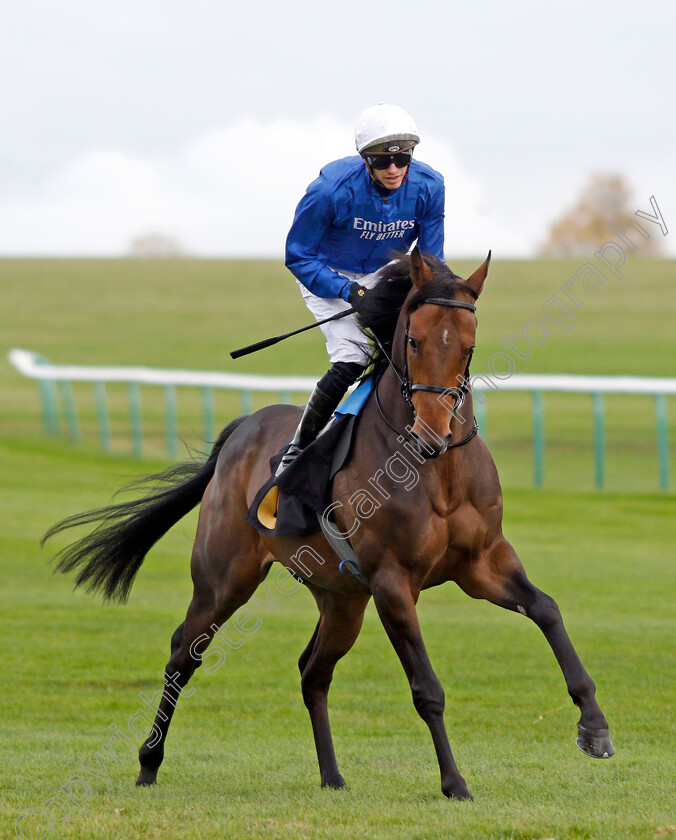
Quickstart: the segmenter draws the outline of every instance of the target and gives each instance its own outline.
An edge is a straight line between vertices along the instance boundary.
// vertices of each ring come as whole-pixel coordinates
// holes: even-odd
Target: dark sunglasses
[[[393,162],[397,168],[402,168],[407,166],[411,163],[412,155],[412,151],[406,151],[392,154],[384,154],[364,155],[365,159],[369,165],[376,170],[383,170],[388,169]]]

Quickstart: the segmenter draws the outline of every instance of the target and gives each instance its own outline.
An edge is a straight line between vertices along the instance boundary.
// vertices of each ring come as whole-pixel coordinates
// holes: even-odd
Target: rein
[[[408,370],[408,357],[409,317],[407,321],[404,338],[404,367],[401,373],[375,334],[374,338],[384,356],[398,379],[402,396],[416,418],[416,412],[412,399],[413,391],[423,391],[440,394],[455,393],[456,399],[453,411],[462,407],[469,389],[469,378],[470,366],[473,350],[468,359],[461,386],[457,388],[447,388],[443,386],[412,383]],[[423,303],[463,309],[475,312],[476,306],[470,303],[439,298],[430,298]],[[389,428],[398,435],[408,439],[408,435],[398,431],[385,414],[380,403],[378,392],[379,379],[374,390],[375,402],[381,416]],[[475,418],[473,427],[469,434],[460,441],[448,444],[447,449],[459,447],[469,442],[478,433],[478,425]]]

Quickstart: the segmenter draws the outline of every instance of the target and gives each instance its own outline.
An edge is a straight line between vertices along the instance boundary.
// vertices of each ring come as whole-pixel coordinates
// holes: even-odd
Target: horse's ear
[[[434,279],[433,271],[424,260],[417,244],[411,253],[410,261],[411,271],[411,276],[414,286],[420,288]]]
[[[486,259],[482,265],[465,281],[465,284],[471,287],[477,296],[481,293],[487,276],[491,258],[491,251],[489,251]]]

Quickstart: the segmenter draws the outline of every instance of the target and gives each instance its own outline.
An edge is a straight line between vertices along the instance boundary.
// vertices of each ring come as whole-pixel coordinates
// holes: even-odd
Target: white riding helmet
[[[417,127],[412,117],[400,107],[383,103],[368,108],[360,115],[355,128],[355,142],[358,153],[362,154],[368,151],[372,153],[392,153],[411,148],[420,142],[420,138]]]

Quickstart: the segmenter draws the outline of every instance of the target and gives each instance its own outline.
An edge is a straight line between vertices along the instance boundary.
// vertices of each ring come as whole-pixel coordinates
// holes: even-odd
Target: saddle
[[[361,412],[374,387],[373,379],[368,379],[361,383],[336,411],[332,419],[316,440],[300,453],[296,459],[275,479],[275,472],[289,442],[270,459],[271,477],[258,491],[246,515],[246,520],[260,533],[277,536],[304,535],[320,532],[319,519],[330,501],[330,491],[333,478],[342,467],[349,455]]]

